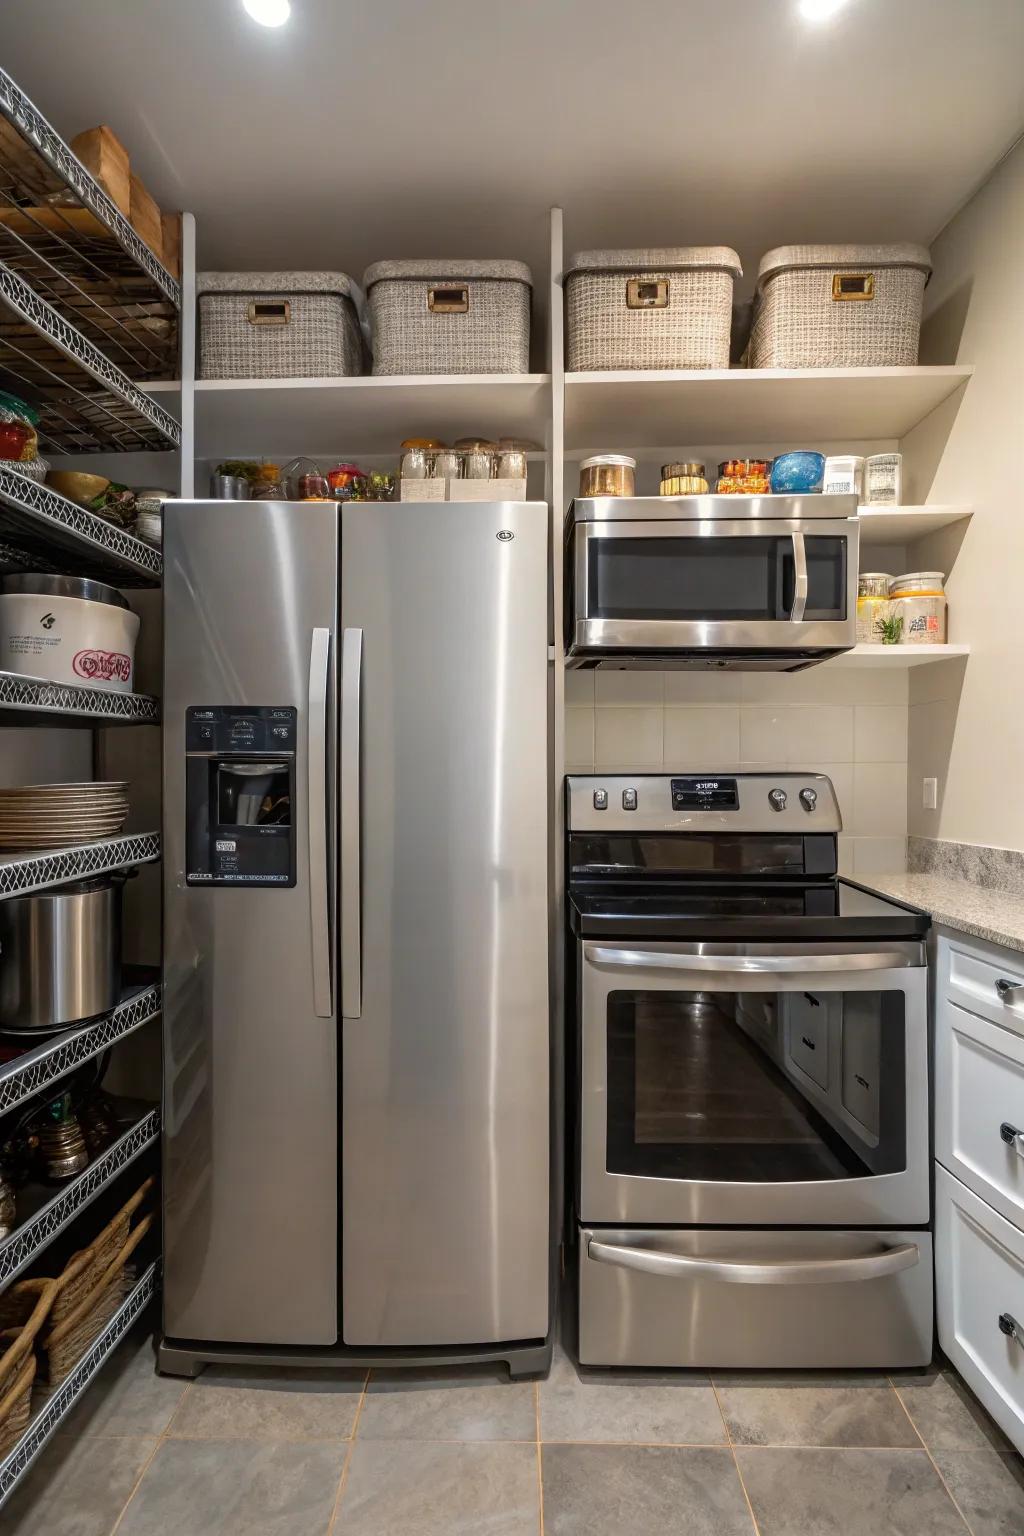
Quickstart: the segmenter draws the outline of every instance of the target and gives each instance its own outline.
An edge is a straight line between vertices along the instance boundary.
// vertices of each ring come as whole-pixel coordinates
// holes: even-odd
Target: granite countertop
[[[859,882],[880,894],[928,911],[935,923],[1024,953],[1024,895],[935,873],[894,873],[872,876]]]

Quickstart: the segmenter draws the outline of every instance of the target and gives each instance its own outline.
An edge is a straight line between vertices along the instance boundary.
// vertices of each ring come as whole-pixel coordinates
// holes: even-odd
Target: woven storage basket
[[[928,249],[914,244],[892,245],[810,245],[781,247],[768,252],[760,262],[754,320],[748,354],[749,366],[756,368],[777,367],[912,366],[917,363],[924,288],[932,269]]]
[[[24,1314],[15,1326],[5,1329],[0,1335],[0,1453],[6,1452],[20,1436],[29,1420],[31,1391],[36,1369],[36,1361],[33,1348],[36,1337],[48,1318],[58,1289],[56,1280],[23,1281]]]
[[[373,331],[374,375],[463,374],[519,374],[529,372],[531,272],[519,261],[438,260],[434,261],[383,261],[370,266],[363,276]]]
[[[565,281],[568,371],[728,368],[734,279],[742,273],[738,255],[726,246],[579,252],[574,257]]]
[[[150,1214],[142,1218],[106,1268],[96,1279],[95,1284],[41,1341],[40,1352],[45,1358],[45,1377],[52,1388],[65,1380],[114,1314],[124,1298],[130,1282],[126,1267],[133,1253],[150,1229],[154,1217]]]
[[[338,377],[363,373],[362,335],[358,312],[358,290],[345,274],[338,272],[197,273],[199,324],[199,378],[241,378]]]

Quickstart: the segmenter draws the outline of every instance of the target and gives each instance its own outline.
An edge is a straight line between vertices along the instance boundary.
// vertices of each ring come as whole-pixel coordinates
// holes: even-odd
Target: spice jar
[[[434,476],[448,480],[462,478],[464,470],[464,453],[456,448],[441,448],[436,452],[434,460]]]
[[[719,494],[737,494],[766,495],[770,493],[770,476],[772,461],[732,459],[719,464],[719,475],[716,489]]]
[[[495,462],[495,454],[493,449],[480,447],[466,450],[463,455],[463,475],[464,479],[485,480],[493,478]]]
[[[502,448],[497,457],[497,479],[525,479],[527,475],[527,455],[525,450],[514,448]]]
[[[255,477],[250,483],[250,499],[276,500],[285,499],[285,490],[281,480],[281,469],[277,464],[268,462],[259,466]]]
[[[944,573],[929,571],[909,573],[893,578],[890,583],[889,594],[894,612],[902,619],[902,639],[905,644],[926,645],[939,645],[945,643],[947,622],[947,601],[944,591]]]
[[[860,573],[858,584],[856,635],[857,644],[877,644],[883,642],[882,622],[890,615],[889,588],[892,577],[887,573],[869,573]]]
[[[660,496],[702,495],[707,494],[709,489],[705,474],[705,464],[696,462],[683,462],[661,466]]]
[[[613,454],[602,454],[583,460],[580,465],[579,497],[613,497],[618,496],[631,497],[635,495],[635,480],[636,460],[625,455]]]
[[[358,494],[361,482],[365,481],[365,474],[360,467],[352,463],[334,465],[327,473],[327,481],[331,498],[339,500],[352,499]]]

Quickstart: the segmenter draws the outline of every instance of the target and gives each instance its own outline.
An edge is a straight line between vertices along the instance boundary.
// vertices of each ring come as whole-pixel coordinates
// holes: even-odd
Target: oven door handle
[[[594,964],[617,969],[641,968],[652,971],[712,972],[720,974],[750,974],[878,971],[913,966],[915,961],[903,953],[888,951],[786,955],[737,955],[731,956],[688,954],[608,947],[588,944],[584,949],[585,958]]]
[[[692,1279],[707,1278],[728,1283],[782,1285],[836,1283],[872,1280],[893,1275],[919,1264],[920,1251],[917,1243],[901,1243],[883,1251],[850,1257],[769,1262],[678,1254],[641,1247],[604,1242],[591,1238],[588,1242],[588,1257],[594,1261],[640,1272],[672,1278]]]
[[[800,623],[804,620],[808,597],[809,583],[804,532],[795,529],[792,533],[795,578],[794,597],[790,618],[792,623]]]

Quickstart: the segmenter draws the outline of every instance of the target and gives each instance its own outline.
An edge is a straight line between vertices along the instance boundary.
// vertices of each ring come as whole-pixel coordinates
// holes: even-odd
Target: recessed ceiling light
[[[799,9],[800,14],[805,20],[815,22],[827,20],[839,11],[847,0],[800,0]]]
[[[289,18],[291,9],[290,0],[243,0],[244,8],[251,18],[261,25],[275,28],[284,24]]]

